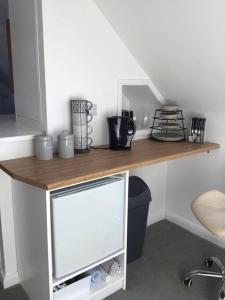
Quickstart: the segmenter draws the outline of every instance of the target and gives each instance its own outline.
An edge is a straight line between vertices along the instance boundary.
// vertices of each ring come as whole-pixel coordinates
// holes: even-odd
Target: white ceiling
[[[225,101],[225,0],[219,0],[121,0],[95,0],[95,2],[112,25],[117,33],[132,53],[142,67],[148,74],[164,96],[164,97],[177,101],[183,105],[188,104],[203,111],[207,107],[213,110],[212,103],[221,104]]]

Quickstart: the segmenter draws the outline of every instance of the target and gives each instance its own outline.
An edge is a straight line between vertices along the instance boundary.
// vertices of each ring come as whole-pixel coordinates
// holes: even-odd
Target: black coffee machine
[[[136,128],[135,123],[132,118],[125,116],[115,116],[107,118],[109,134],[109,148],[112,150],[127,150],[131,149],[131,143],[133,138],[136,131]]]

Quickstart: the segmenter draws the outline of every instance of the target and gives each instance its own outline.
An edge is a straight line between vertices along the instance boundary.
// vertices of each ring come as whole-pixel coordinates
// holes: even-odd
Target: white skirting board
[[[166,211],[166,216],[165,216],[167,220],[180,226],[185,229],[202,238],[211,242],[216,245],[220,247],[225,248],[225,240],[214,235],[209,232],[202,226],[200,224],[198,225],[194,223],[189,220],[182,217],[170,211]]]
[[[6,289],[19,283],[19,279],[18,272],[17,272],[10,274],[5,275],[1,269],[0,272],[0,282],[4,289]]]
[[[153,211],[152,213],[151,209],[151,205],[150,205],[148,218],[147,222],[147,226],[149,226],[162,220],[165,219],[165,212],[164,208],[156,211]]]
[[[225,240],[217,237],[209,232],[202,226],[200,224],[198,225],[194,223],[189,220],[182,217],[170,211],[166,211],[166,212],[162,209],[163,210],[159,210],[152,213],[150,211],[148,218],[147,226],[153,225],[153,224],[158,222],[164,219],[166,219],[171,222],[176,224],[187,230],[200,237],[220,247],[225,248]]]

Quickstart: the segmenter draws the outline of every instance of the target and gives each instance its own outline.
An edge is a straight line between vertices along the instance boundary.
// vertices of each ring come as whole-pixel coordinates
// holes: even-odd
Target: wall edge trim
[[[167,210],[165,216],[167,220],[178,225],[196,235],[218,246],[222,248],[225,248],[225,241],[215,236],[206,230],[203,226],[199,225],[196,224],[187,219],[184,218],[172,212]]]

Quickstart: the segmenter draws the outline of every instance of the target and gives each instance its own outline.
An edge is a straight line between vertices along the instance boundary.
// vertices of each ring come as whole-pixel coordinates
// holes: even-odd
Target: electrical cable
[[[92,146],[89,148],[96,150],[109,150],[109,147],[96,147]]]

